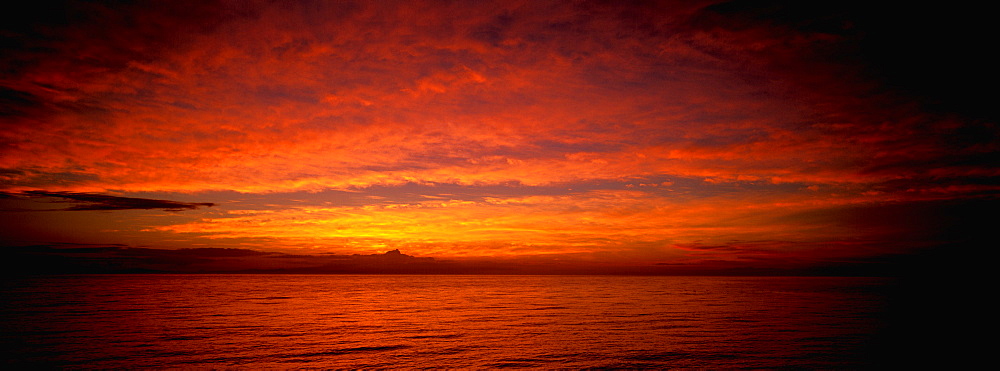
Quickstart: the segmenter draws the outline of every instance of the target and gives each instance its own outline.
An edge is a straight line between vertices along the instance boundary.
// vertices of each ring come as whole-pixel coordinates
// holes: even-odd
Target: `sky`
[[[114,253],[158,260],[174,251],[203,256],[269,256],[305,266],[347,256],[428,259],[439,261],[589,271],[679,272],[807,270],[834,267],[875,267],[928,254],[969,262],[996,242],[989,228],[1000,190],[1000,143],[993,97],[997,83],[987,11],[958,5],[873,8],[860,2],[809,4],[793,1],[94,1],[54,1],[5,12],[0,32],[0,247],[10,251]],[[254,267],[275,267],[275,258]]]

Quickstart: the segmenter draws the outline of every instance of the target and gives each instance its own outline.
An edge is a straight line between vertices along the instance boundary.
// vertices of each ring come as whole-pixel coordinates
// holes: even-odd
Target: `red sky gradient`
[[[796,2],[386,1],[382,2],[260,1],[117,3],[66,1],[4,15],[0,84],[0,238],[5,246],[114,244],[161,249],[219,247],[299,254],[373,254],[398,249],[411,256],[589,265],[779,268],[871,263],[932,248],[977,248],[984,242],[986,220],[965,214],[992,209],[1000,189],[997,118],[979,87],[995,87],[995,57],[986,56],[986,19],[973,11],[905,8],[877,9],[848,4],[806,5]]]

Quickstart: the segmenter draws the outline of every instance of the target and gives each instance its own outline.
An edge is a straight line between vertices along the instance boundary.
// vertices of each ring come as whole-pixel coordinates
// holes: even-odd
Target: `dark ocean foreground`
[[[892,320],[896,303],[889,296],[896,282],[886,278],[798,277],[489,276],[408,275],[80,275],[9,278],[4,283],[0,315],[4,367],[107,368],[403,368],[767,368],[856,369],[916,363],[895,346],[908,343],[900,335],[917,335],[898,329],[912,319]]]

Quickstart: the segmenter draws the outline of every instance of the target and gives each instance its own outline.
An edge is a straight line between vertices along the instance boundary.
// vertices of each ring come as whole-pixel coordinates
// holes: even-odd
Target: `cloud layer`
[[[513,182],[533,185],[666,174],[732,181],[740,177],[778,182],[878,184],[932,170],[952,183],[972,174],[997,175],[967,160],[996,151],[992,128],[924,114],[862,80],[864,70],[843,54],[857,52],[858,39],[845,19],[806,19],[788,24],[727,10],[723,7],[662,3],[641,7],[552,2],[526,4],[398,3],[365,4],[306,2],[298,4],[259,3],[242,12],[227,6],[197,11],[208,25],[195,27],[190,18],[174,9],[89,5],[76,24],[33,26],[38,46],[21,45],[6,63],[16,67],[4,77],[8,115],[2,164],[9,189],[172,191],[231,190],[258,192],[335,189],[410,182],[477,184]],[[800,22],[830,22],[825,29]],[[124,36],[102,39],[92,31]]]
[[[994,199],[1000,189],[997,123],[975,95],[957,90],[940,75],[995,77],[981,62],[960,62],[965,50],[939,41],[945,36],[976,46],[978,23],[924,34],[930,49],[918,54],[908,32],[923,26],[853,3],[802,6],[794,2],[656,1],[637,4],[552,1],[512,2],[391,1],[385,2],[171,2],[156,4],[69,3],[21,10],[5,23],[0,82],[0,191],[81,201],[67,211],[143,209],[180,210],[212,205],[161,200],[195,193],[220,205],[218,212],[197,220],[150,223],[135,227],[157,235],[194,236],[216,244],[224,241],[369,252],[414,245],[424,254],[495,256],[573,254],[660,261],[715,254],[720,260],[809,246],[824,259],[871,253],[845,246],[875,238],[840,218],[845,208],[954,200]],[[911,7],[912,16],[934,16],[950,24],[953,12]],[[921,67],[935,68],[925,80],[915,81]],[[247,195],[260,195],[251,202],[236,202]]]

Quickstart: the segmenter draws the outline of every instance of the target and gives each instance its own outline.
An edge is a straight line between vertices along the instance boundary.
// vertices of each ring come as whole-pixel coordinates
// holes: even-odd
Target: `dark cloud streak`
[[[62,202],[77,202],[81,204],[58,210],[56,211],[84,211],[107,210],[158,209],[169,211],[180,211],[186,209],[195,209],[202,206],[209,207],[215,206],[215,203],[197,203],[152,199],[114,196],[90,193],[67,192],[25,191],[20,194],[32,197],[49,197],[70,200]]]

